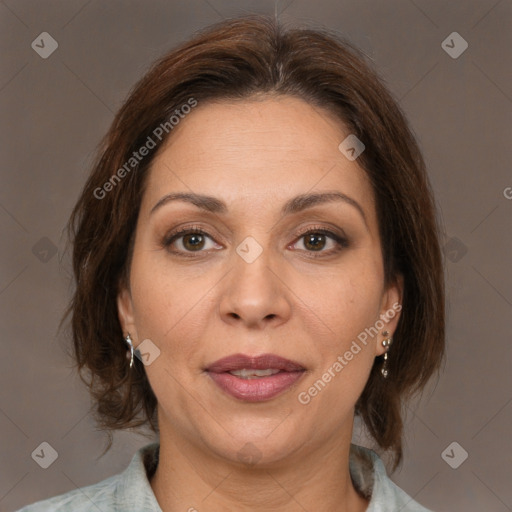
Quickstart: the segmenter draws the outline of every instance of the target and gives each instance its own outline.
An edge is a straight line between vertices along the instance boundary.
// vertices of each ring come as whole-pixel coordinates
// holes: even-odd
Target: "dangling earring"
[[[383,358],[384,360],[381,370],[381,374],[382,374],[384,378],[387,378],[389,373],[388,368],[388,354],[389,348],[392,343],[392,337],[390,337],[382,341],[382,346],[386,348],[386,351]],[[389,336],[389,332],[387,331],[383,331],[382,335],[386,337]]]
[[[127,359],[130,359],[130,368],[132,368],[134,360],[134,349],[132,341],[129,332],[125,338],[125,342],[129,345],[130,349],[126,352]]]

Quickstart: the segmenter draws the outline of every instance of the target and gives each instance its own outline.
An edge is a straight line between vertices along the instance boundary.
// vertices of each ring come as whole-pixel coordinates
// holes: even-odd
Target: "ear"
[[[376,337],[375,344],[376,356],[384,355],[386,348],[382,346],[382,340],[393,337],[397,327],[402,308],[403,286],[403,277],[400,273],[393,283],[388,286],[383,295],[379,320],[380,319],[384,325]],[[385,336],[381,333],[385,331],[389,332],[389,336]]]
[[[123,332],[123,336],[127,336],[128,332],[135,343],[138,338],[137,330],[135,324],[131,294],[127,287],[123,286],[120,290],[117,296],[117,303],[118,315],[121,326]]]

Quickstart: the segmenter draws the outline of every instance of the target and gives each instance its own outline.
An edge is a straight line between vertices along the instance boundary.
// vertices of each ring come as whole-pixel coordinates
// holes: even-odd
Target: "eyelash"
[[[349,242],[345,237],[341,236],[334,232],[318,226],[319,227],[313,227],[299,233],[298,234],[297,241],[310,234],[321,234],[327,236],[333,240],[338,245],[335,248],[327,251],[304,251],[310,253],[312,258],[318,258],[335,254],[339,252],[345,248],[349,247]],[[168,249],[173,242],[185,235],[194,234],[205,236],[213,240],[209,234],[197,226],[192,226],[190,227],[183,228],[166,235],[162,241],[162,246]],[[197,251],[181,251],[169,250],[173,253],[185,257],[189,257],[193,258],[197,257],[194,253],[206,252],[201,250]]]

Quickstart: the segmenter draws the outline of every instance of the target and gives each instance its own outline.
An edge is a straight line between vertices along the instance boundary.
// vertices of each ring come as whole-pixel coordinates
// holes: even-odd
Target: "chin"
[[[307,443],[307,439],[300,436],[300,430],[291,429],[288,424],[285,428],[283,418],[278,421],[267,418],[261,418],[259,422],[247,420],[226,425],[226,431],[222,430],[221,438],[212,439],[210,430],[210,437],[207,442],[218,456],[230,462],[243,464],[248,467],[269,468],[289,458],[303,446]]]

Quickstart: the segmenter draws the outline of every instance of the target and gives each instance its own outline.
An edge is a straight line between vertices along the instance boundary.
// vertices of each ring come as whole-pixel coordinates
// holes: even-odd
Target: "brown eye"
[[[205,232],[198,228],[187,228],[174,232],[167,236],[162,241],[162,246],[166,248],[171,252],[177,254],[187,255],[187,253],[197,253],[206,252],[206,250],[216,248],[216,245],[211,237]],[[210,241],[210,245],[208,247],[208,241]]]
[[[344,248],[348,247],[349,243],[347,239],[340,235],[331,231],[321,228],[313,228],[301,234],[299,240],[293,245],[297,245],[301,239],[304,247],[304,251],[311,253],[318,253],[318,257],[323,256],[327,256],[338,252]],[[312,255],[317,257],[317,254]]]
[[[196,233],[191,233],[182,236],[183,240],[182,243],[185,249],[193,251],[195,250],[202,249],[205,243],[205,240],[203,235]]]
[[[326,242],[326,235],[319,233],[312,233],[304,236],[304,244],[306,248],[315,251],[321,250],[325,246]]]

